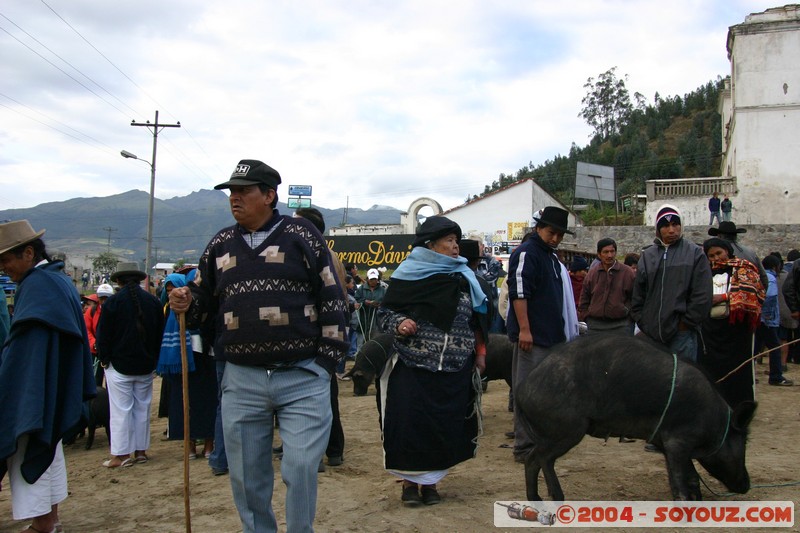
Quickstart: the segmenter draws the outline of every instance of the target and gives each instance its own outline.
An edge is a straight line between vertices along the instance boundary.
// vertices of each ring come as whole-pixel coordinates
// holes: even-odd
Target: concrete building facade
[[[483,235],[486,242],[512,241],[520,239],[526,228],[531,226],[533,213],[547,206],[555,206],[570,210],[538,185],[532,177],[511,184],[465,204],[443,212],[442,214],[458,223],[461,227],[465,235],[474,234]],[[581,224],[580,219],[571,211],[568,218],[569,227],[573,228]]]
[[[731,65],[729,86],[724,90],[720,103],[723,126],[721,175],[735,177],[738,191],[732,199],[736,208],[734,220],[746,224],[800,224],[800,211],[797,207],[800,199],[800,76],[800,5],[792,4],[748,15],[743,23],[729,27],[727,50]]]

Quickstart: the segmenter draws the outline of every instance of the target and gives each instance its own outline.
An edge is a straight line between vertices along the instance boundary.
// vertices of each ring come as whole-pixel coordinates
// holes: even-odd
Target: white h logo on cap
[[[246,176],[250,169],[250,165],[243,165],[239,164],[236,168],[233,174],[233,176],[239,175],[244,176]]]

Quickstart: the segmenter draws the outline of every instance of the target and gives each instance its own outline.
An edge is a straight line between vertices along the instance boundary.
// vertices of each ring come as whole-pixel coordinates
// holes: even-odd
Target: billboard
[[[614,175],[614,168],[612,167],[579,162],[577,164],[575,194],[575,198],[616,202]]]
[[[334,236],[324,236],[329,248],[344,263],[354,263],[360,270],[384,266],[391,270],[396,269],[403,260],[410,254],[415,235],[406,235]]]

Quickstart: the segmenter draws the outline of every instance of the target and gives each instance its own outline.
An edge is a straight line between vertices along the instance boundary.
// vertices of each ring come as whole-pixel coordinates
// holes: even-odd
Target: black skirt
[[[475,392],[472,385],[473,363],[472,358],[458,372],[435,372],[407,366],[398,358],[388,377],[385,406],[381,405],[383,379],[379,384],[377,398],[383,433],[383,444],[385,455],[385,468],[391,470],[421,472],[446,469],[475,456],[477,447],[478,419],[475,409]]]
[[[210,357],[200,355],[194,352],[195,371],[188,373],[190,418],[190,439],[213,439],[217,405],[217,385],[215,360]],[[163,377],[169,382],[169,430],[168,435],[170,440],[182,440],[184,431],[182,384],[182,375],[178,374]]]
[[[702,340],[698,356],[698,363],[707,373],[712,381],[716,382],[752,356],[752,347],[753,335],[744,324],[730,324],[727,319],[718,319],[706,318],[701,326]],[[752,362],[745,365],[716,386],[723,397],[732,408],[744,401],[754,401],[754,380],[753,367]]]

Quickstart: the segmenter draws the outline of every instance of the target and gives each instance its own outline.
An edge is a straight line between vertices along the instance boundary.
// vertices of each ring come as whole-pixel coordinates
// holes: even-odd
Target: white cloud
[[[4,52],[0,68],[0,117],[5,127],[0,139],[0,181],[4,186],[0,210],[81,196],[103,196],[133,189],[149,190],[149,168],[144,164],[119,157],[120,148],[150,160],[153,140],[146,128],[130,127],[130,121],[153,121],[153,109],[160,109],[160,122],[181,122],[183,129],[164,129],[159,136],[156,195],[165,199],[222,182],[240,158],[260,158],[281,171],[285,183],[313,185],[315,203],[330,208],[349,205],[366,208],[377,202],[405,209],[415,197],[431,196],[448,208],[479,192],[501,173],[513,173],[529,162],[538,163],[588,141],[589,128],[577,117],[586,79],[617,65],[619,75],[629,74],[628,88],[651,100],[656,90],[663,95],[683,94],[729,70],[724,43],[728,26],[742,22],[747,14],[770,7],[754,1],[586,1],[572,2],[522,1],[294,2],[126,1],[104,4],[86,0],[50,5],[109,60],[99,54],[42,3],[13,0],[0,9],[0,46]],[[84,85],[72,80],[22,44],[20,40]],[[33,40],[30,35],[93,80],[89,80]]]

